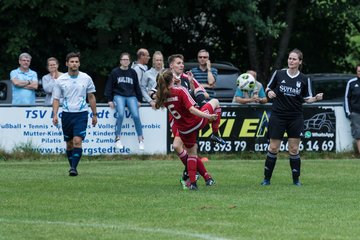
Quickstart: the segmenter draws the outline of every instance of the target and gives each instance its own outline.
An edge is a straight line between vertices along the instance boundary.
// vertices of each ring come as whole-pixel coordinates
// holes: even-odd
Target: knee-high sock
[[[209,179],[210,178],[212,177],[208,174],[208,173],[203,163],[198,156],[197,161],[197,170],[200,174],[205,180],[205,181]]]
[[[196,181],[197,164],[197,156],[189,156],[187,160],[187,165],[188,173],[190,180],[191,183],[195,183]]]
[[[203,90],[198,90],[197,92],[196,90],[195,96],[195,100],[199,106],[200,108],[204,105],[206,104],[206,99],[205,94]]]
[[[186,150],[184,148],[183,151],[179,154],[178,152],[177,154],[179,158],[185,166],[187,165],[186,161],[187,163],[188,154]]]
[[[187,164],[188,154],[186,150],[184,148],[183,151],[179,154],[177,153],[178,156],[180,160],[181,160],[185,167],[184,172],[188,173],[187,172]]]
[[[277,158],[277,154],[272,153],[268,151],[267,153],[267,157],[265,163],[264,171],[265,179],[270,180],[272,176],[273,171],[276,163]]]
[[[212,130],[214,134],[217,134],[219,129],[221,118],[221,108],[219,107],[217,108],[216,108],[214,112],[215,112],[216,115],[217,113],[217,118],[216,120],[212,122]]]
[[[66,150],[66,154],[69,164],[70,168],[72,165],[72,160],[73,150]]]
[[[290,165],[292,173],[293,180],[296,181],[299,179],[300,174],[301,162],[300,155],[298,154],[296,155],[290,155]]]
[[[81,158],[82,154],[82,148],[74,148],[73,150],[72,161],[71,168],[76,169]]]

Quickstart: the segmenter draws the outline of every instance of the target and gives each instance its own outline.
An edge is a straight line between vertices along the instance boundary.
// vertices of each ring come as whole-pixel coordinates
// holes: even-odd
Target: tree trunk
[[[289,0],[287,4],[286,17],[286,21],[287,27],[284,31],[280,40],[279,48],[274,66],[275,69],[279,69],[282,67],[282,63],[285,55],[287,52],[290,39],[293,27],[295,16],[297,0]]]
[[[259,75],[258,73],[258,78],[263,84],[267,84],[270,77],[270,71],[271,71],[270,67],[272,63],[272,59],[273,51],[274,40],[272,37],[268,37],[265,42],[264,50],[263,54],[261,70],[262,70]],[[271,0],[270,2],[269,0],[269,17],[270,19],[274,19],[275,14],[276,10],[276,2],[275,0]]]
[[[251,24],[247,24],[246,29],[247,27],[247,41],[248,51],[250,63],[250,68],[258,72],[260,70],[259,67],[259,61],[257,45],[255,34],[255,30],[253,25]]]

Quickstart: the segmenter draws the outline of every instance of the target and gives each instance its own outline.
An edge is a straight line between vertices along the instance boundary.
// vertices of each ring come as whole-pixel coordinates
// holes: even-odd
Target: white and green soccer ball
[[[254,77],[251,74],[247,73],[242,73],[237,79],[237,85],[240,90],[245,91],[253,91],[255,87],[256,83],[256,81]]]

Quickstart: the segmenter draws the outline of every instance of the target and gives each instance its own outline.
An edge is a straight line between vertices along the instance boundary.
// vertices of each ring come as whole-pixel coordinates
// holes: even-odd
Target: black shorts
[[[288,119],[281,117],[277,116],[276,114],[272,114],[270,117],[268,125],[268,138],[271,139],[277,139],[281,140],[285,137],[292,138],[301,138],[303,137],[304,127],[304,120],[302,116],[297,118]],[[287,135],[284,136],[285,131]]]
[[[62,112],[62,117],[61,117],[63,133],[64,135],[64,141],[68,141],[72,140],[74,136],[76,136],[80,137],[84,140],[86,135],[86,131],[88,120],[88,113],[87,111],[85,112],[74,112],[76,113],[70,112]]]

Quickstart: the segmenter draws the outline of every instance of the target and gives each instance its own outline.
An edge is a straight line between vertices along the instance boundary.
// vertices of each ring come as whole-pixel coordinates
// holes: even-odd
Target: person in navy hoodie
[[[110,74],[106,84],[105,91],[105,96],[107,97],[110,108],[115,109],[117,114],[116,113],[115,142],[115,148],[120,149],[124,147],[122,143],[120,138],[122,125],[125,113],[125,107],[128,108],[134,121],[136,131],[138,136],[139,146],[139,150],[144,150],[144,139],[142,130],[142,126],[140,118],[139,109],[141,105],[142,95],[140,87],[139,80],[137,74],[135,70],[129,67],[130,63],[130,54],[125,52],[120,55],[120,66],[113,69]]]

